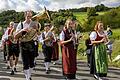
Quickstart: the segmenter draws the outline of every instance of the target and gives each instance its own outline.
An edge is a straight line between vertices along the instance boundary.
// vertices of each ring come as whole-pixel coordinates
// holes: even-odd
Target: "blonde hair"
[[[71,19],[67,19],[65,23],[66,26],[70,21],[73,21]]]
[[[102,24],[102,21],[97,21],[95,26],[94,29],[96,32],[98,30],[98,26],[101,22]]]
[[[14,22],[12,21],[8,24],[14,24]]]

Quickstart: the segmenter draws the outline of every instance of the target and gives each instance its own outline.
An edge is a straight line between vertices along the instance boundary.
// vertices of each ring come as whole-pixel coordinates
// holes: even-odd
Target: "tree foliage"
[[[57,12],[48,11],[50,15],[51,19],[52,20],[44,19],[38,21],[40,22],[42,26],[41,30],[43,30],[44,26],[44,23],[52,23],[52,25],[53,25],[57,28],[58,28],[62,25],[64,25],[66,20],[68,19],[66,18],[72,17],[70,18],[76,19],[76,18],[73,14],[73,13],[68,10],[64,11],[65,12],[61,11]],[[9,24],[10,21],[13,21],[17,23],[21,21],[24,21],[24,12],[17,12],[13,10],[7,10],[9,11],[4,11],[1,13],[0,14],[0,26],[4,28],[6,28]],[[37,13],[33,12],[33,16],[34,15]]]
[[[120,7],[114,8],[109,8],[103,5],[103,4],[99,4],[101,5],[98,5],[94,7],[88,8],[90,7],[79,8],[69,9],[65,10],[65,9],[57,11],[48,11],[50,15],[51,19],[52,20],[44,19],[38,21],[40,22],[42,26],[41,30],[43,30],[44,26],[44,23],[50,23],[56,27],[58,29],[65,24],[65,22],[68,18],[72,18],[72,19],[76,20],[76,16],[73,15],[74,12],[87,12],[87,18],[83,24],[81,25],[80,21],[79,23],[78,21],[78,25],[77,29],[80,30],[84,31],[88,31],[92,30],[95,24],[98,20],[100,20],[104,22],[105,26],[107,25],[111,25],[113,27],[111,28],[116,28],[120,27],[120,22],[119,24],[120,18]],[[1,13],[0,14],[0,26],[4,28],[8,26],[9,22],[12,21],[17,22],[24,21],[24,12],[17,12],[14,10],[7,10],[9,11],[4,11]],[[101,11],[105,11],[107,10],[111,10],[109,11],[103,15],[99,15],[95,12]],[[34,15],[37,13],[33,12],[33,16]]]
[[[88,18],[92,16],[97,16],[99,14],[96,14],[96,9],[92,7],[87,9],[87,14]]]
[[[95,6],[95,8],[97,12],[106,11],[110,10],[111,8],[106,7],[104,4],[100,4],[100,5]]]
[[[85,22],[83,26],[84,26],[84,30],[87,31],[89,31],[93,29],[97,21],[101,21],[105,24],[104,25],[105,30],[108,24],[109,26],[110,24],[111,28],[120,28],[120,8],[114,8],[116,9],[112,9],[104,14],[103,15],[93,16],[88,17],[87,21]],[[93,12],[94,12],[94,11],[93,10]],[[90,13],[89,12],[89,14],[90,14]]]

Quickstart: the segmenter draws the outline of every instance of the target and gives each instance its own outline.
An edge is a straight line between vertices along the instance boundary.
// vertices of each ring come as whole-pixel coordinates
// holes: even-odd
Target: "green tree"
[[[99,15],[97,14],[96,13],[96,9],[92,7],[93,8],[88,8],[87,11],[87,17],[90,18],[88,17]]]

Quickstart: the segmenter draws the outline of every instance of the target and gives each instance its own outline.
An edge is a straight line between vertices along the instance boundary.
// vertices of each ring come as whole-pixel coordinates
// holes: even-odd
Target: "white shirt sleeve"
[[[4,41],[4,35],[3,35],[1,40]]]
[[[7,29],[2,37],[2,40],[8,40],[8,29]]]
[[[38,41],[43,44],[44,44],[43,41],[43,36],[42,38],[43,32],[42,34],[38,36]]]
[[[107,31],[104,31],[104,32],[107,37]]]
[[[21,22],[17,25],[16,30],[17,33],[21,28],[22,26],[21,27]]]
[[[65,38],[65,35],[63,31],[60,33],[60,39],[62,42]]]
[[[90,40],[95,40],[97,37],[97,35],[95,31],[93,32],[91,32],[90,36]]]

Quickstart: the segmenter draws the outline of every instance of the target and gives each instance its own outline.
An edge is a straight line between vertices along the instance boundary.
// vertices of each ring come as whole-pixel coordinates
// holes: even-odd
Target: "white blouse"
[[[8,36],[9,36],[8,32],[9,28],[7,28],[7,29],[2,37],[3,42],[4,41],[8,40]]]
[[[97,38],[97,34],[94,30],[93,32],[91,32],[90,36],[90,40],[95,40]]]
[[[97,34],[94,30],[93,32],[91,32],[90,36],[90,40],[95,40],[97,38]],[[104,37],[106,34],[106,33],[105,31],[103,35],[102,35],[98,33],[98,34],[100,37]]]
[[[29,24],[24,21],[24,23],[23,21],[21,25],[21,21],[17,26],[16,31],[17,32],[22,29],[22,26],[24,30],[24,28],[26,28],[30,27],[30,25],[31,21]],[[23,26],[22,25],[23,23]]]
[[[64,31],[63,30],[60,34],[60,41],[64,41],[65,37]]]
[[[52,36],[53,35],[52,32],[46,33],[46,31],[45,31],[40,35],[38,37],[38,41],[43,44],[44,44],[43,33],[45,36],[45,38],[47,33],[48,36]]]

